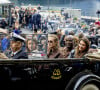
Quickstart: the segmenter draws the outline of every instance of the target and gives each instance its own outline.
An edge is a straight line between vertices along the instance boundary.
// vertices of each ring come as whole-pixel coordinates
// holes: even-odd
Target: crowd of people
[[[19,35],[15,33],[13,33],[10,35],[2,36],[2,38],[0,48],[1,49],[0,58],[18,59],[28,59],[43,58],[41,59],[48,58],[84,58],[87,53],[90,53],[97,52],[98,47],[97,49],[96,45],[92,46],[94,45],[91,46],[91,41],[89,41],[89,39],[81,33],[82,34],[78,34],[80,35],[76,37],[75,35],[64,35],[63,42],[61,41],[63,40],[61,40],[63,35],[60,36],[60,35],[56,33],[56,34],[54,33],[46,35],[40,34],[33,34],[28,36],[26,35]],[[62,47],[62,42],[63,44],[63,46]],[[2,56],[3,53],[3,58]]]
[[[47,54],[49,58],[82,58],[89,52],[90,44],[90,43],[87,37],[83,36],[83,37],[79,39],[78,37],[77,40],[78,40],[76,44],[75,39],[76,38],[72,35],[65,36],[64,40],[65,42],[64,48],[63,46],[62,48],[59,44],[59,40],[57,36],[55,35],[52,35],[48,36],[48,54]]]
[[[91,24],[89,30],[88,28],[88,32],[91,37],[86,36],[84,32],[86,30],[81,28],[81,30],[85,30],[83,32],[79,32],[77,35],[72,31],[71,31],[67,34],[60,28],[57,29],[52,32],[48,33],[43,32],[42,27],[41,17],[42,17],[36,9],[33,10],[35,11],[31,11],[29,8],[24,10],[22,7],[19,11],[12,9],[11,14],[12,12],[11,27],[12,28],[11,32],[4,32],[2,29],[5,29],[6,28],[2,25],[6,26],[8,24],[4,22],[4,19],[0,25],[2,26],[0,31],[1,32],[5,35],[0,34],[0,59],[29,59],[42,58],[40,59],[49,58],[83,58],[89,53],[93,53],[98,51],[98,45],[99,38],[98,41],[95,37],[95,40],[90,38],[93,36],[98,35],[100,34],[100,21],[98,21],[94,23]],[[21,28],[27,28],[34,31],[32,34],[23,34],[20,29]],[[44,24],[48,21],[44,20]]]

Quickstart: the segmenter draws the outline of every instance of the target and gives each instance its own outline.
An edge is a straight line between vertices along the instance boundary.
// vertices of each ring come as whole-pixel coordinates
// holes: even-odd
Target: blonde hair
[[[48,37],[53,37],[54,41],[57,42],[59,41],[58,36],[54,34],[49,34]]]
[[[58,42],[59,42],[58,36],[54,34],[49,34],[48,37],[52,37],[55,43],[56,43],[56,47],[54,48],[58,48],[59,46]]]

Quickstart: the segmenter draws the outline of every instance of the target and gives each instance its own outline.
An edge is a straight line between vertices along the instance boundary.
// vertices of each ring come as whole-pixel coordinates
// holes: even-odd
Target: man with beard
[[[28,56],[26,52],[24,52],[26,51],[22,49],[23,45],[23,43],[25,40],[23,37],[14,33],[13,32],[10,44],[11,50],[11,51],[5,53],[8,58],[15,59],[28,59]]]
[[[64,41],[65,39],[65,48],[64,46],[61,50],[61,53],[60,58],[68,58],[69,55],[71,51],[74,47],[74,37],[72,35],[68,35],[67,37],[66,35]]]

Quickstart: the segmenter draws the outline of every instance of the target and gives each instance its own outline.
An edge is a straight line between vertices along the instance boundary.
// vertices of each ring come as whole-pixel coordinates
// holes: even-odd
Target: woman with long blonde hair
[[[58,35],[50,34],[48,36],[48,49],[47,54],[48,58],[59,58],[60,54],[59,49],[59,40],[57,36]]]

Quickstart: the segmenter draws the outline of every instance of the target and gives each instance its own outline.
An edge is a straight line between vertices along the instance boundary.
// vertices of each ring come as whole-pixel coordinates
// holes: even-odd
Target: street
[[[33,34],[33,31],[29,29],[21,28],[22,34]]]

